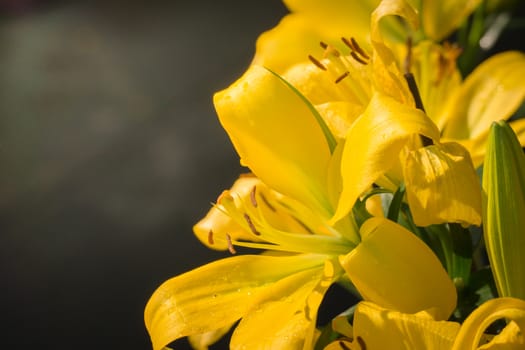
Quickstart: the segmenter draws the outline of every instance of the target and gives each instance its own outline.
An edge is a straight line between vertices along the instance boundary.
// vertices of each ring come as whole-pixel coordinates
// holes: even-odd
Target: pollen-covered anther
[[[354,60],[355,60],[360,63],[364,65],[367,65],[368,63],[357,55],[355,51],[352,51],[350,54]]]
[[[250,192],[250,200],[253,207],[257,208],[258,204],[256,200],[256,186],[253,186],[251,191]]]
[[[356,40],[352,37],[351,39],[351,43],[352,43],[355,50],[357,52],[364,58],[366,59],[370,59],[370,57],[358,44]]]
[[[357,336],[356,340],[359,345],[361,349],[361,350],[365,350],[367,349],[366,344],[363,339],[362,337],[358,336]]]
[[[336,79],[335,82],[337,84],[347,77],[349,76],[349,72],[347,71],[345,72]]]
[[[342,37],[341,39],[346,46],[350,48],[351,52],[350,53],[351,57],[358,62],[364,65],[368,64],[368,62],[367,62],[370,58],[370,56],[361,48],[357,42],[353,37],[349,39]]]
[[[343,341],[339,341],[338,344],[339,345],[341,349],[346,350],[350,350],[350,349]]]
[[[229,251],[232,255],[237,253],[232,243],[232,240],[230,235],[228,234],[226,234],[226,239]]]
[[[250,228],[250,229],[255,235],[260,236],[261,234],[256,228],[251,219],[249,215],[245,213],[244,216],[244,217]]]
[[[309,60],[315,65],[322,70],[325,71],[327,70],[326,66],[325,66],[319,61],[314,57],[312,55],[308,55]]]
[[[213,235],[213,231],[210,229],[208,233],[208,243],[211,245],[215,244],[214,243]]]

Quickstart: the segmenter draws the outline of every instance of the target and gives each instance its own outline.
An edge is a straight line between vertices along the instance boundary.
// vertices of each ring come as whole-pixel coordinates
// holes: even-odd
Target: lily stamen
[[[351,350],[343,341],[339,341],[338,344],[341,348],[341,349],[346,350]]]
[[[208,243],[211,245],[215,244],[214,243],[213,235],[213,231],[210,229],[208,233]]]
[[[228,248],[229,252],[233,255],[237,253],[232,243],[232,240],[230,235],[228,234],[226,234],[226,238],[228,246]]]
[[[345,78],[349,76],[349,72],[347,71],[345,72],[336,79],[335,82],[337,84],[343,80]]]
[[[367,65],[368,63],[362,59],[357,55],[355,51],[352,51],[350,54],[352,57],[353,58],[358,62],[364,65]]]
[[[341,39],[346,46],[350,48],[351,51],[350,54],[356,61],[364,65],[368,64],[367,60],[369,60],[370,56],[359,46],[357,42],[353,37],[349,39],[342,37]]]
[[[255,235],[260,236],[261,234],[256,228],[249,215],[245,213],[244,216],[245,219],[250,229]]]
[[[363,339],[361,338],[363,337],[357,336],[356,340],[359,345],[361,349],[362,350],[366,350],[366,348],[367,348],[365,343]]]
[[[250,200],[253,206],[253,207],[257,208],[258,204],[256,200],[256,186],[253,186],[253,187],[250,193]]]
[[[322,70],[325,71],[327,70],[326,66],[325,66],[311,55],[308,55],[309,60],[315,65]]]
[[[358,44],[356,40],[352,37],[351,38],[351,43],[352,43],[355,50],[358,53],[364,58],[366,59],[370,59],[370,57]]]

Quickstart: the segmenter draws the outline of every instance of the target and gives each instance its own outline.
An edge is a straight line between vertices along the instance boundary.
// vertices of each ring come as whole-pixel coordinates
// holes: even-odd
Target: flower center
[[[315,66],[331,75],[334,82],[348,99],[365,106],[368,102],[371,94],[370,90],[369,67],[370,56],[358,45],[357,41],[353,38],[348,39],[344,37],[340,40],[350,49],[350,55],[343,55],[338,49],[331,45],[321,42],[320,44],[324,51],[322,60],[317,59],[311,55],[307,56]]]
[[[294,200],[271,192],[258,191],[255,185],[247,199],[236,195],[227,190],[218,198],[218,207],[246,231],[253,235],[253,241],[233,239],[229,234],[225,238],[231,253],[236,253],[234,246],[241,246],[245,247],[294,253],[311,253],[331,255],[346,254],[356,246],[343,237],[337,230],[330,226],[318,215]],[[209,231],[209,243],[214,241],[213,232]]]

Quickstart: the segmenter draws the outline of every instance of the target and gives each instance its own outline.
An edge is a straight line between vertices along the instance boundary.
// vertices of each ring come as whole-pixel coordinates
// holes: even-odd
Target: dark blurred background
[[[1,326],[0,349],[151,349],[143,323],[143,307],[155,288],[166,279],[229,253],[212,252],[201,245],[192,235],[192,225],[205,214],[222,189],[229,187],[240,171],[236,154],[217,120],[212,103],[212,93],[231,84],[245,69],[251,60],[257,35],[276,24],[286,11],[280,0],[124,1],[44,1],[0,0],[0,227]],[[177,343],[177,348],[187,348],[184,340]]]
[[[229,187],[240,171],[238,159],[217,120],[212,105],[212,93],[231,84],[245,69],[251,60],[257,35],[275,25],[286,11],[280,0],[122,1],[72,1],[0,0],[0,276],[2,280],[0,299],[1,325],[0,349],[151,349],[143,323],[143,307],[155,288],[166,279],[212,260],[230,254],[210,251],[199,244],[192,234],[192,225],[205,214],[222,189]],[[176,349],[188,349],[186,339],[176,342]],[[519,26],[506,35],[507,41],[524,28]],[[217,348],[226,348],[223,341]]]

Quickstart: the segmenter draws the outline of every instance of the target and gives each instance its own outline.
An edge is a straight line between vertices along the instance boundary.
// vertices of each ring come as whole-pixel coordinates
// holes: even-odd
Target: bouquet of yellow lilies
[[[502,22],[497,1],[370,0],[354,1],[284,0],[291,12],[274,28],[259,37],[253,62],[243,76],[230,86],[214,95],[214,104],[221,123],[248,171],[220,195],[208,214],[193,227],[197,238],[212,249],[223,250],[228,256],[168,280],[153,293],[145,308],[145,322],[155,350],[162,350],[178,338],[187,337],[195,349],[206,349],[228,333],[231,349],[351,349],[355,350],[414,349],[525,349],[525,156],[521,148],[525,143],[525,119],[518,118],[525,95],[525,54],[517,51],[502,52],[475,63],[479,41],[489,46]],[[325,324],[319,323],[318,310],[334,283],[350,291],[358,301]]]

